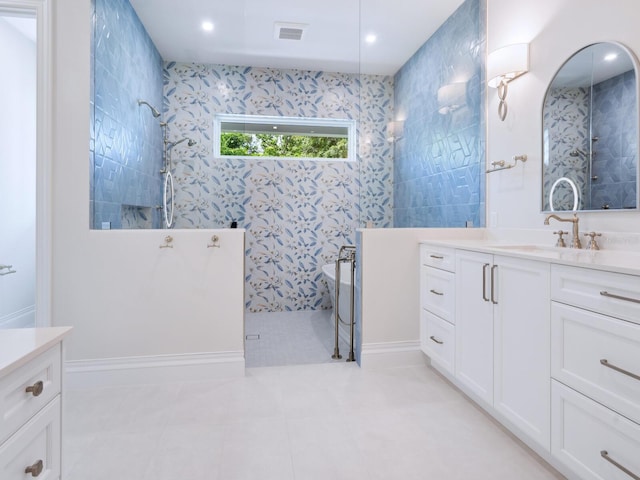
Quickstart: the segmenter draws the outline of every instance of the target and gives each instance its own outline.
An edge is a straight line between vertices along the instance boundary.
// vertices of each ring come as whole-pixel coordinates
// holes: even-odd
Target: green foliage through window
[[[221,155],[226,156],[284,157],[317,158],[329,158],[344,159],[348,158],[348,142],[347,138],[320,136],[279,135],[275,134],[249,134],[233,132],[223,132],[220,137]]]

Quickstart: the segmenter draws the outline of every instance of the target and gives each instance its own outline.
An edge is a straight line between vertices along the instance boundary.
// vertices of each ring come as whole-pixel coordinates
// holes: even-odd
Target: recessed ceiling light
[[[618,56],[618,54],[616,53],[608,53],[604,58],[605,61],[611,61],[615,60]]]
[[[371,44],[375,43],[377,39],[377,36],[374,34],[368,34],[365,38],[366,43]]]
[[[208,32],[210,32],[214,30],[214,25],[212,22],[208,21],[203,21],[201,25],[203,31]]]

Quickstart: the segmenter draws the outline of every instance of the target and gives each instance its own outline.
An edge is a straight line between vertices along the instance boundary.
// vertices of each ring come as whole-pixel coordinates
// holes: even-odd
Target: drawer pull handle
[[[440,345],[444,344],[444,342],[440,340],[439,340],[434,336],[430,336],[430,339],[434,342]]]
[[[603,458],[610,463],[625,473],[633,479],[636,480],[640,480],[640,476],[639,476],[635,474],[619,463],[614,460],[609,456],[607,451],[604,450],[600,452],[600,453]]]
[[[431,254],[430,257],[431,258],[439,260],[443,260],[444,258],[443,256],[435,255]]]
[[[44,385],[42,381],[38,381],[31,386],[29,386],[25,389],[26,393],[30,393],[35,397],[36,397],[42,394],[44,387]]]
[[[491,300],[487,297],[486,292],[486,275],[487,277],[486,270],[491,265],[487,263],[483,265],[482,280],[482,297],[485,302],[489,302]]]
[[[495,305],[499,303],[495,297],[495,272],[498,268],[498,265],[494,265],[492,266],[491,267],[491,278],[490,282],[491,292],[491,303]]]
[[[601,290],[600,295],[607,297],[631,302],[636,303],[640,303],[640,300],[628,297],[621,296],[614,294],[612,294],[606,291],[602,291]]]
[[[38,460],[37,462],[32,465],[25,468],[25,474],[31,474],[32,477],[37,477],[42,473],[44,465],[42,460]]]
[[[435,295],[442,296],[444,295],[444,293],[436,291],[437,290],[431,289],[430,292],[431,293]]]
[[[601,359],[600,362],[603,366],[607,367],[637,380],[640,380],[640,376],[623,369],[614,365],[609,363],[607,359]]]

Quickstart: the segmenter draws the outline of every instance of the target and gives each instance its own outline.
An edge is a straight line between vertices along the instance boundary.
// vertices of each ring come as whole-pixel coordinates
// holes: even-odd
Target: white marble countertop
[[[31,328],[9,329],[0,330],[0,378],[4,377],[21,366],[25,364],[60,341],[71,331],[72,327],[51,327],[49,328]]]
[[[439,238],[435,239],[426,239],[420,243],[446,247],[484,252],[492,254],[544,261],[555,264],[560,264],[635,275],[640,275],[640,253],[618,250],[593,250],[555,247],[546,245],[504,239],[480,238],[454,238],[448,239]]]

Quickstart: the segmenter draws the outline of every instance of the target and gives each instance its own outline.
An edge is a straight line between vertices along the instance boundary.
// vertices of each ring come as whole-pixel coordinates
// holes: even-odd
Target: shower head
[[[138,100],[137,102],[139,106],[144,105],[146,105],[151,111],[154,118],[157,118],[161,116],[160,112],[149,103],[143,100]]]

